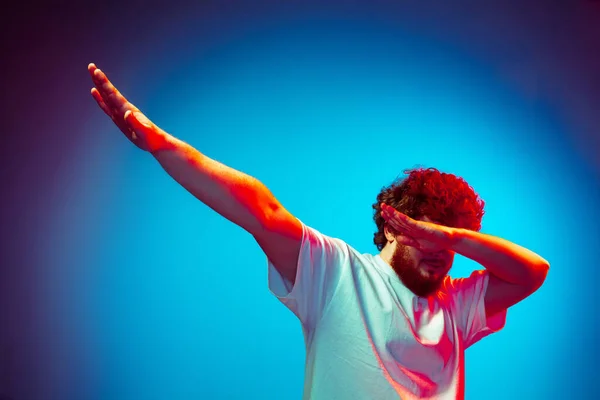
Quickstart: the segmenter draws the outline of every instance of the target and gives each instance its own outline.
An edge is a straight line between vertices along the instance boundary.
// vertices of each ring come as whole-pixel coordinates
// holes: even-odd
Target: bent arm
[[[254,235],[258,234],[262,230],[272,214],[282,206],[265,185],[255,178],[236,170],[206,156],[190,145],[171,135],[165,134],[163,143],[158,150],[153,151],[152,154],[168,174],[189,192],[212,209],[227,219]]]
[[[490,276],[485,296],[485,305],[487,317],[495,315],[522,300],[537,290],[543,284],[549,269],[549,263],[543,258],[530,250],[504,239],[494,236],[468,230],[457,229],[454,235],[454,243],[452,250],[477,262],[487,269]]]

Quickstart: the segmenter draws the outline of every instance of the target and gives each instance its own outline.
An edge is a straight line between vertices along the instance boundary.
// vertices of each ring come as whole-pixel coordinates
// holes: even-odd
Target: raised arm
[[[131,103],[113,86],[104,73],[93,64],[89,64],[88,68],[95,86],[90,92],[100,107],[113,121],[131,142],[141,149],[152,154],[169,175],[199,200],[224,217],[252,234],[265,253],[283,276],[294,282],[295,273],[302,236],[302,227],[299,221],[282,206],[265,185],[255,178],[229,167],[206,156],[193,147],[169,134],[150,121],[140,110]]]

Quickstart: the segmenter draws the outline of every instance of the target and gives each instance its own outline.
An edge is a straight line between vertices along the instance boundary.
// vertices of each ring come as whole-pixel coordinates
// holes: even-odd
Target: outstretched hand
[[[381,203],[382,216],[388,225],[398,234],[397,238],[400,243],[413,247],[425,252],[436,252],[444,250],[449,250],[453,244],[453,228],[448,227],[430,222],[415,220],[400,212],[388,205]]]
[[[129,140],[142,150],[152,152],[160,148],[161,144],[164,140],[166,133],[153,123],[135,106],[126,99],[113,85],[108,79],[105,74],[92,63],[89,63],[88,69],[95,87],[91,89],[91,94],[103,111],[112,119],[115,124],[125,135]]]

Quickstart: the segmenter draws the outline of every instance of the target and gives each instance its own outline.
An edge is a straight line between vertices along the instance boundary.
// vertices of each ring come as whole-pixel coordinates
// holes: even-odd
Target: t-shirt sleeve
[[[450,279],[450,288],[452,303],[452,307],[458,329],[461,335],[465,349],[469,347],[481,339],[491,334],[499,331],[505,326],[507,311],[505,310],[489,318],[486,316],[484,299],[488,284],[489,278],[489,273],[485,270],[476,270],[467,278]]]
[[[303,232],[294,285],[280,274],[268,258],[268,282],[269,290],[289,309],[297,316],[305,327],[310,328],[314,327],[326,309],[337,287],[344,269],[347,269],[349,253],[347,244],[341,240],[329,237],[302,223]]]

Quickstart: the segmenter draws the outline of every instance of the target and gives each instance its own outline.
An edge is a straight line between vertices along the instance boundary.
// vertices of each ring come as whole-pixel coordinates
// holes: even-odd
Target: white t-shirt
[[[484,305],[484,296],[488,280],[486,270],[476,271],[468,278],[453,279],[447,276],[441,290],[428,298],[418,297],[405,287],[391,268],[379,255],[361,254],[341,240],[326,236],[303,224],[303,236],[294,286],[279,274],[272,263],[268,260],[268,282],[270,291],[300,319],[306,347],[305,379],[303,400],[313,400],[462,399],[464,395],[464,351],[475,342],[505,326],[506,311],[486,320]]]

